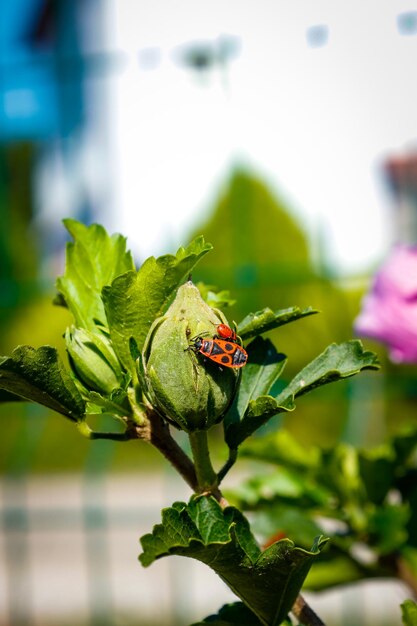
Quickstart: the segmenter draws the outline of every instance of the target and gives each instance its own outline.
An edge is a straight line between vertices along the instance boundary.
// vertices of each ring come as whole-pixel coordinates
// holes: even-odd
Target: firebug
[[[231,328],[225,324],[220,324],[216,326],[217,333],[217,337],[221,339],[225,339],[229,340],[233,342],[236,342],[237,338],[236,332]]]
[[[192,341],[191,349],[202,354],[206,357],[215,362],[226,367],[234,368],[238,368],[242,367],[246,364],[248,357],[247,353],[244,348],[233,342],[221,339],[203,339],[200,335]]]

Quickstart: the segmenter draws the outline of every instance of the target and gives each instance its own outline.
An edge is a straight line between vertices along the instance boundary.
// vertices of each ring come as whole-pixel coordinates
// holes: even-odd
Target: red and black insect
[[[190,348],[191,349],[202,354],[206,357],[215,362],[226,367],[234,368],[238,368],[242,367],[246,364],[248,357],[247,353],[244,348],[233,342],[221,339],[203,339],[200,335],[194,339]]]
[[[237,335],[235,331],[231,328],[225,324],[218,324],[216,328],[217,332],[217,337],[221,339],[226,339],[236,343],[237,340]]]

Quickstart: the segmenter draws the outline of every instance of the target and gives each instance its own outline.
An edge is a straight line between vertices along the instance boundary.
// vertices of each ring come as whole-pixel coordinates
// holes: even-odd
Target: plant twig
[[[175,468],[194,492],[198,491],[198,482],[193,462],[191,460],[171,435],[169,426],[156,411],[150,409],[147,414],[148,420],[148,424],[136,428],[137,437],[147,441],[156,447]]]
[[[303,596],[299,594],[296,599],[292,608],[292,612],[302,626],[325,626],[324,622],[323,622],[311,608],[305,600]]]
[[[229,448],[229,454],[228,458],[223,466],[219,471],[217,475],[218,484],[220,484],[226,475],[230,470],[234,464],[236,462],[238,453],[237,449],[233,449]]]

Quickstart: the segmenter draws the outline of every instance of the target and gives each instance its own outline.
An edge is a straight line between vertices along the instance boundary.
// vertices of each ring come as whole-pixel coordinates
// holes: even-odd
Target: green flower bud
[[[149,332],[143,351],[143,373],[151,402],[167,419],[183,430],[189,432],[208,429],[220,420],[233,399],[240,374],[233,369],[222,367],[190,349],[190,340],[199,336],[210,339],[216,332],[216,326],[221,323],[228,324],[221,312],[213,309],[203,301],[198,290],[190,281],[179,288],[175,299],[165,315],[155,321]]]
[[[92,332],[82,329],[73,327],[67,328],[65,337],[67,350],[70,358],[70,364],[75,374],[88,389],[109,395],[115,388],[119,388],[123,377],[121,367],[110,342],[106,335]]]

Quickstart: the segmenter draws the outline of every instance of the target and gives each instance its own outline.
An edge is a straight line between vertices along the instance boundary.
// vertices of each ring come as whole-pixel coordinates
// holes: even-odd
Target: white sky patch
[[[400,36],[396,20],[399,12],[417,9],[417,4],[398,0],[340,1],[309,0],[211,1],[183,0],[179,2],[132,0],[108,0],[108,48],[127,52],[128,58],[124,71],[112,78],[108,121],[113,141],[114,207],[114,228],[128,235],[130,245],[140,257],[175,249],[206,213],[219,185],[235,162],[247,162],[285,197],[314,240],[319,235],[336,270],[347,274],[366,270],[386,253],[392,231],[390,200],[381,180],[380,166],[386,155],[403,150],[417,139],[417,84],[413,78],[417,46],[417,35]],[[200,76],[174,61],[179,46],[199,41],[213,42],[225,34],[240,40],[240,54],[229,62],[226,72],[218,66]],[[326,45],[311,48],[306,41],[307,28],[323,24],[328,30]],[[148,70],[146,66],[146,49],[151,50]]]

